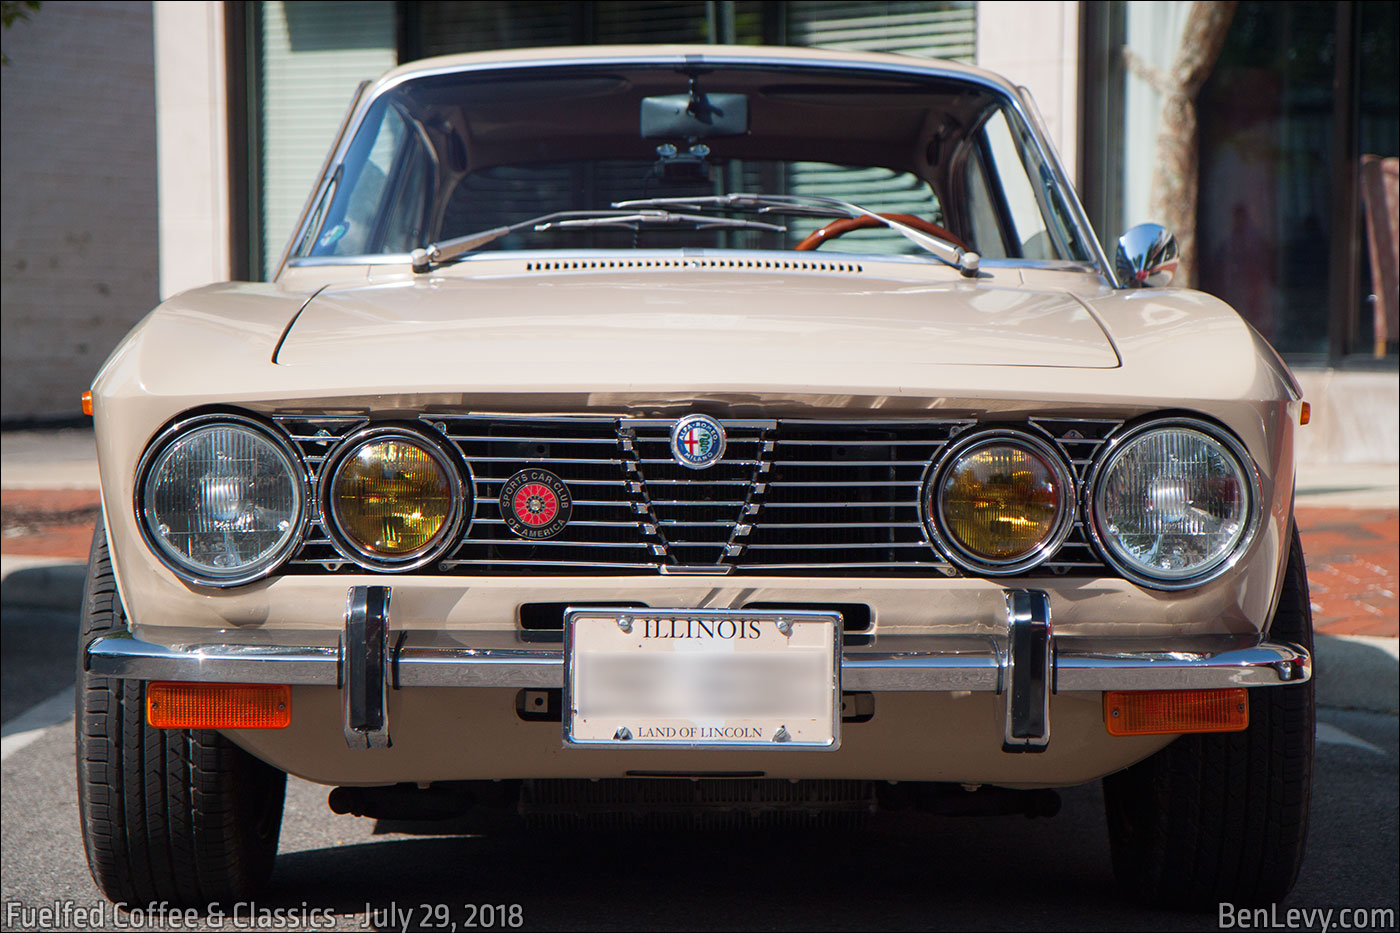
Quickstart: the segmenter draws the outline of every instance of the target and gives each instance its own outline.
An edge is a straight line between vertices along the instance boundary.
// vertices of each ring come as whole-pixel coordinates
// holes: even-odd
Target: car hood
[[[282,366],[340,365],[388,376],[457,367],[476,385],[517,384],[531,369],[553,384],[595,385],[623,378],[701,385],[757,367],[806,372],[815,382],[825,373],[877,372],[893,384],[927,383],[933,369],[955,365],[1111,369],[1121,362],[1111,342],[1088,308],[1067,293],[982,281],[905,281],[857,274],[688,272],[566,273],[462,278],[431,276],[321,291],[294,320],[274,358]]]

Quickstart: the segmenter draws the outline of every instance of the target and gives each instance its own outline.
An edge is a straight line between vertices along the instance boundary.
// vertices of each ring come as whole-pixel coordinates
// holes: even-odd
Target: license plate
[[[564,744],[595,747],[791,748],[834,749],[838,744],[840,616],[835,612],[639,610],[571,608],[565,616]]]

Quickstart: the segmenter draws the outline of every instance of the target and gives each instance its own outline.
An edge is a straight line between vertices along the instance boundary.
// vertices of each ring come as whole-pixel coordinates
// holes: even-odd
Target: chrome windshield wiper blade
[[[642,224],[693,225],[698,229],[756,229],[774,232],[786,232],[786,226],[763,222],[721,217],[703,214],[679,213],[660,210],[641,210],[621,213],[615,216],[585,217],[544,222],[535,225],[536,232],[559,228],[606,227],[635,228]]]
[[[724,195],[705,195],[640,199],[612,202],[612,208],[646,208],[691,207],[700,208],[712,206],[737,211],[752,211],[758,213],[779,213],[799,215],[840,217],[851,216],[855,206],[831,199],[815,196],[768,195],[755,193],[733,193]]]
[[[441,264],[517,231],[528,228],[538,232],[554,229],[597,227],[620,227],[633,229],[644,224],[677,225],[692,225],[699,229],[757,229],[774,232],[786,232],[786,227],[781,225],[702,214],[672,212],[664,210],[613,209],[552,212],[511,225],[494,228],[433,244],[411,251],[412,271],[420,273],[428,272],[433,265]]]
[[[820,196],[772,195],[757,193],[732,193],[724,195],[643,199],[614,202],[613,208],[713,207],[726,210],[766,213],[791,213],[824,216],[870,217],[957,269],[966,277],[976,277],[980,263],[979,254],[961,248],[940,238],[850,202]]]

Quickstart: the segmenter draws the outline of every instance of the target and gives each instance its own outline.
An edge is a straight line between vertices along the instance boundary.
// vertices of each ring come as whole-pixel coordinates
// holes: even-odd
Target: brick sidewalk
[[[87,559],[92,538],[94,524],[100,512],[100,499],[96,490],[7,490],[0,492],[0,525],[4,529],[0,538],[0,551],[13,555]]]
[[[1316,630],[1324,634],[1399,636],[1397,593],[1400,589],[1400,571],[1397,567],[1397,535],[1400,530],[1400,511],[1301,507],[1296,510],[1309,567],[1309,582]],[[0,494],[0,512],[3,516],[3,550],[6,554],[86,559],[99,506],[96,490],[6,490]]]
[[[1400,574],[1397,570],[1397,531],[1400,526],[1400,513],[1395,510],[1364,510],[1333,508],[1298,508],[1296,512],[1308,565],[1308,577],[1316,631],[1334,635],[1366,635],[1398,637],[1397,591],[1400,587]]]

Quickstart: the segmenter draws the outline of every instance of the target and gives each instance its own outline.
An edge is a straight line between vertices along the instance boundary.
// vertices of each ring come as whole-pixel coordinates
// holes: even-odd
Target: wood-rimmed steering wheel
[[[814,250],[826,241],[843,235],[853,230],[883,226],[876,218],[867,216],[843,218],[832,221],[809,235],[798,244],[794,249],[807,251]],[[901,223],[942,239],[966,251],[970,248],[956,235],[944,228],[918,216],[900,213],[881,213],[879,216]]]

